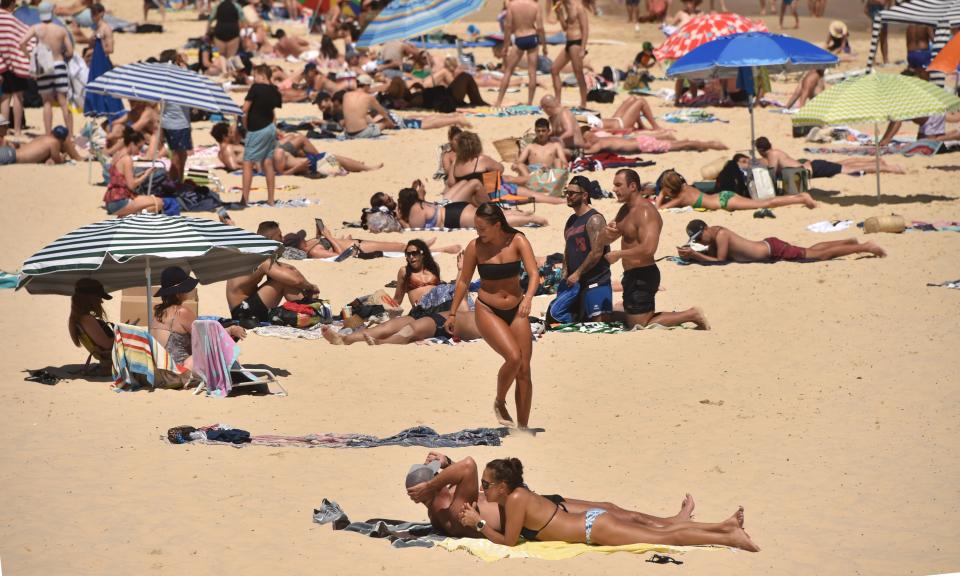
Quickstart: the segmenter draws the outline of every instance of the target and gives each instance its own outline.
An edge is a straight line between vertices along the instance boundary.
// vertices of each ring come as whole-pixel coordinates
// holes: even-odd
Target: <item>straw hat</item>
[[[833,20],[829,25],[829,33],[831,37],[837,38],[841,38],[847,35],[848,31],[847,25],[843,21],[837,20]]]

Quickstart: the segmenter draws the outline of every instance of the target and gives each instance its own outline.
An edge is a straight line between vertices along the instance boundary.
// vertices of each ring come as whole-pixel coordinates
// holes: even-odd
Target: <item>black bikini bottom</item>
[[[489,308],[492,312],[509,326],[515,318],[519,308],[519,303],[514,307],[507,309],[500,309],[489,304],[483,300],[478,298],[479,301]]]
[[[564,50],[569,53],[569,49],[573,46],[581,46],[582,48],[582,39],[577,39],[573,40],[570,40],[566,41]]]

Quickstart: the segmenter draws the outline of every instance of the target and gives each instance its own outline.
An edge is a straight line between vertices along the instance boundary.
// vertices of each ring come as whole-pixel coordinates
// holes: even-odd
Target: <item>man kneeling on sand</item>
[[[455,537],[483,537],[476,526],[464,527],[459,517],[465,507],[471,508],[476,506],[484,524],[499,532],[503,531],[501,510],[495,502],[487,501],[479,479],[480,474],[475,462],[470,456],[455,462],[446,455],[430,451],[424,464],[418,464],[411,467],[404,480],[408,495],[414,502],[425,504],[432,527],[444,534]],[[559,495],[549,495],[543,496],[570,514],[582,514],[591,509],[601,509],[625,521],[649,527],[665,528],[678,523],[690,522],[695,505],[692,495],[687,494],[678,513],[670,517],[658,517],[639,512],[627,510],[609,502],[597,502],[564,498]]]
[[[772,236],[761,241],[749,240],[722,226],[709,226],[702,220],[694,219],[685,227],[689,238],[687,245],[678,248],[678,255],[685,260],[700,263],[719,263],[731,261],[744,263],[752,262],[803,261],[822,261],[858,253],[872,254],[877,257],[886,257],[886,252],[873,242],[860,243],[854,238],[819,243],[807,248],[795,246]],[[694,248],[704,246],[706,250],[701,251]]]

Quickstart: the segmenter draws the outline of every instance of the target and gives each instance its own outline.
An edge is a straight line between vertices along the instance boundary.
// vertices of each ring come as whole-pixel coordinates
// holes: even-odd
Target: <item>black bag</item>
[[[586,100],[601,103],[612,103],[616,97],[616,92],[604,89],[593,89],[588,92]]]

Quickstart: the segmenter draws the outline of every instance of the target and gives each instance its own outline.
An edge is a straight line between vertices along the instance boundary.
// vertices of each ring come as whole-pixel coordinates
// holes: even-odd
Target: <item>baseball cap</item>
[[[691,220],[686,227],[686,232],[688,236],[688,243],[696,242],[700,237],[708,225],[702,220],[699,219]]]
[[[42,4],[39,9],[39,16],[41,22],[51,22],[53,18],[53,10],[52,6],[46,4]]]
[[[409,470],[405,478],[405,487],[409,488],[413,486],[430,480],[439,473],[441,463],[438,459],[425,464],[414,464]]]

